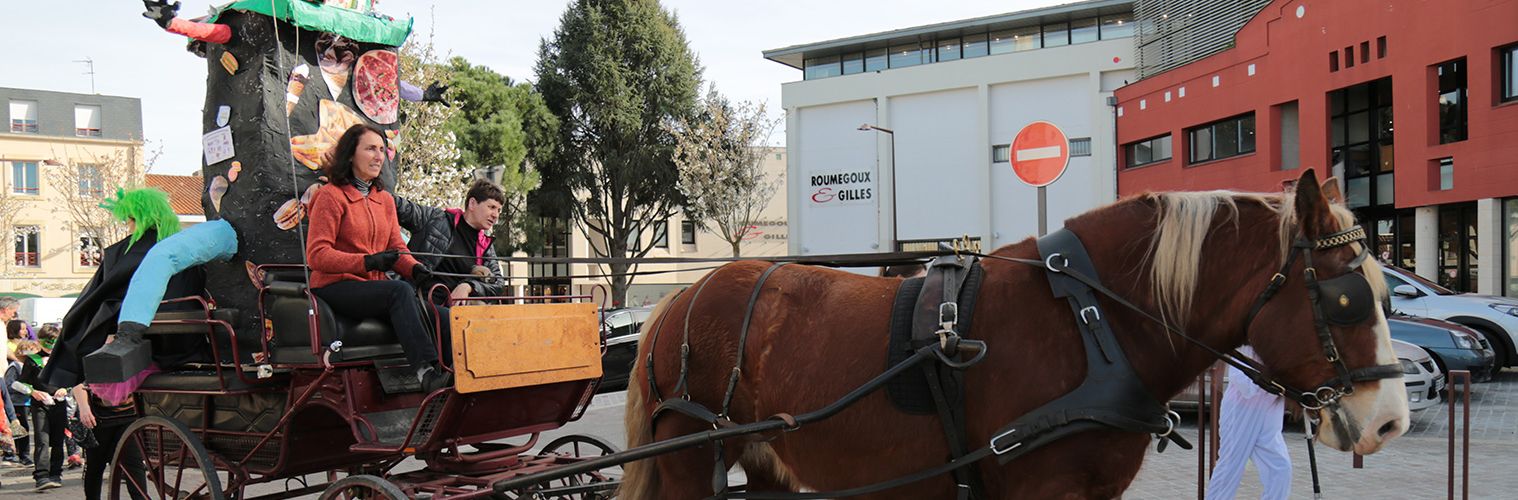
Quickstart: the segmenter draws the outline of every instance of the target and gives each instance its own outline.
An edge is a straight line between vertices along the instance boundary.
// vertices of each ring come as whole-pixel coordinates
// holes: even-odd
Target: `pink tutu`
[[[154,363],[127,380],[119,383],[91,383],[89,390],[103,401],[111,405],[119,405],[129,400],[138,387],[140,387],[145,379],[152,374],[160,372],[160,368]]]

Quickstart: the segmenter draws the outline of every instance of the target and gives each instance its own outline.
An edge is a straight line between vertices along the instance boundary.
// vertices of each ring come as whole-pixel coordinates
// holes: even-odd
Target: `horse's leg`
[[[672,500],[698,500],[713,496],[713,478],[716,465],[713,448],[717,443],[708,444],[654,457],[660,480],[656,498]],[[704,426],[699,422],[671,411],[659,420],[654,437],[657,442],[711,430],[710,426]],[[729,441],[722,444],[724,453],[724,463],[729,469],[738,461],[743,450],[741,441]]]
[[[1004,466],[1006,475],[1002,484],[1000,498],[1007,499],[1039,498],[1044,499],[1098,499],[1103,500],[1120,498],[1138,472],[1150,441],[1148,436],[1114,431],[1097,431],[1074,435],[1035,451]]]

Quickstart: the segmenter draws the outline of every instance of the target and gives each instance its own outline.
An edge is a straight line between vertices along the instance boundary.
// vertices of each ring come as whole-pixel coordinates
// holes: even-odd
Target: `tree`
[[[640,235],[674,215],[685,200],[677,186],[673,138],[665,124],[690,117],[695,111],[701,70],[674,15],[654,1],[628,0],[575,0],[565,12],[552,38],[541,41],[536,69],[537,86],[549,108],[560,120],[554,144],[539,166],[545,180],[538,213],[549,216],[568,216],[592,241],[594,254],[619,259],[642,258],[653,246]],[[609,264],[612,302],[624,304],[630,280],[626,273],[634,266],[626,263]]]
[[[457,109],[437,103],[401,101],[400,105],[405,121],[403,130],[396,139],[398,154],[396,193],[408,199],[427,206],[452,206],[462,198],[473,170],[460,161],[462,154],[453,131],[443,126],[457,114]],[[428,38],[414,37],[399,49],[401,80],[427,86],[432,82],[448,82],[451,76],[451,66],[441,62],[433,47],[433,35],[429,32]]]
[[[730,245],[733,257],[740,257],[741,245],[780,186],[780,179],[772,179],[762,166],[767,138],[778,122],[769,119],[764,105],[743,102],[733,105],[717,91],[714,84],[702,100],[699,115],[667,127],[676,140],[675,160],[679,176],[678,188],[688,198],[684,208],[687,217],[701,227],[714,231]]]
[[[127,189],[142,186],[144,172],[155,162],[160,152],[154,151],[144,160],[141,146],[132,145],[104,156],[80,151],[64,157],[70,158],[69,163],[52,163],[45,176],[63,201],[57,210],[65,212],[80,239],[81,252],[99,259],[99,251],[127,235],[129,229],[99,204],[105,197],[113,195],[119,189]]]
[[[496,234],[501,250],[509,250],[522,241],[524,234],[519,223],[525,210],[527,194],[541,185],[541,178],[530,159],[543,144],[551,144],[550,138],[557,126],[557,120],[547,109],[542,98],[529,84],[519,83],[486,67],[472,65],[463,58],[455,57],[449,61],[453,100],[458,112],[444,124],[457,138],[461,153],[459,164],[494,171],[507,199]],[[462,198],[464,189],[460,189],[457,200]]]

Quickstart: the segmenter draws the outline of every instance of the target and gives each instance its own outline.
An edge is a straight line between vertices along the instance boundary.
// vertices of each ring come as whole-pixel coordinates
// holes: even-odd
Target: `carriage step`
[[[379,446],[387,448],[399,447],[405,440],[417,413],[418,408],[404,408],[393,410],[363,414],[364,418],[372,424],[374,433],[378,436],[369,436],[370,430],[368,426],[359,425],[359,429],[366,441],[360,446]]]
[[[416,374],[416,370],[403,358],[393,358],[389,359],[379,359],[374,361],[379,381],[383,392],[387,394],[395,394],[421,392],[422,386]]]

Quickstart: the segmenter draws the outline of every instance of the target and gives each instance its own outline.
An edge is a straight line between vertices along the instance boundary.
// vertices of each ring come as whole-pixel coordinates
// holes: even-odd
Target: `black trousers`
[[[22,437],[14,439],[18,462],[24,462],[29,461],[32,451],[30,446],[32,437]],[[30,431],[35,427],[31,422],[30,407],[25,405],[15,405],[13,408],[16,418],[23,429]],[[19,396],[12,394],[13,398],[25,397],[30,400],[30,396]]]
[[[65,456],[64,449],[65,443],[66,403],[60,402],[53,405],[46,405],[35,400],[31,408],[32,420],[31,439],[33,446],[33,457],[34,465],[33,478],[37,480],[52,478],[61,478]]]
[[[132,420],[104,425],[97,425],[92,431],[98,443],[97,447],[85,449],[86,455],[85,471],[83,477],[85,500],[100,500],[103,483],[111,466],[118,442]],[[124,460],[127,469],[137,480],[137,484],[147,484],[145,480],[145,470],[139,456],[129,456]],[[129,494],[134,498],[142,497],[139,493],[127,488]],[[136,447],[130,447],[131,453],[136,454]]]
[[[438,361],[438,354],[428,326],[424,324],[420,301],[409,283],[396,280],[374,280],[366,281],[344,280],[312,291],[332,308],[334,312],[348,318],[359,319],[369,318],[388,319],[412,367],[421,367]]]

